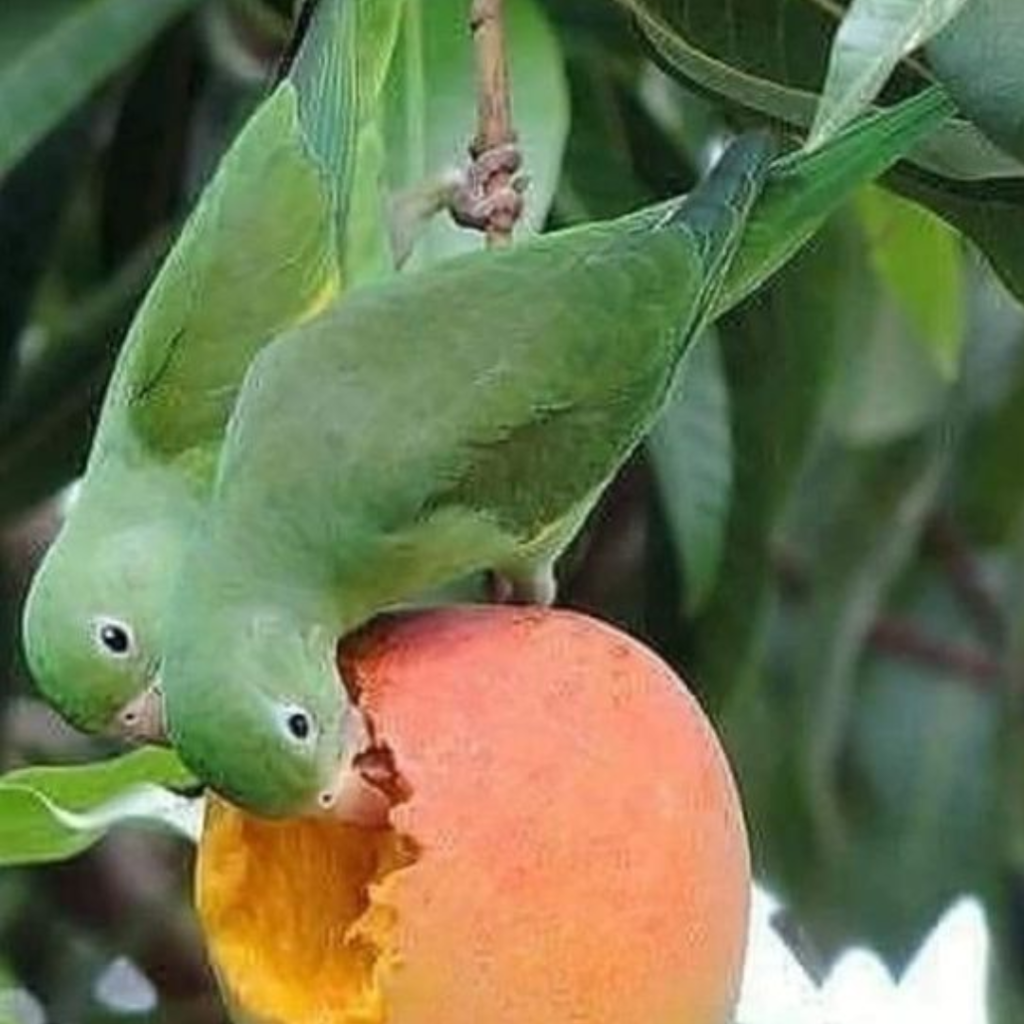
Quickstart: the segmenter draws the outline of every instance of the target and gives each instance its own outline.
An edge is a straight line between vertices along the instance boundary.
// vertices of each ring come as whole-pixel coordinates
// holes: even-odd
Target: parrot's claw
[[[489,575],[490,598],[493,603],[508,604],[524,604],[546,606],[554,605],[557,595],[557,583],[553,567],[548,565],[523,574],[494,571]]]
[[[473,154],[472,163],[453,187],[449,199],[449,210],[456,223],[463,227],[479,230],[495,229],[508,232],[512,230],[523,210],[526,180],[516,175],[522,164],[522,153],[514,143],[508,143]]]
[[[168,745],[164,709],[163,691],[159,682],[154,682],[144,691],[125,705],[116,715],[112,731],[119,736],[136,744]]]

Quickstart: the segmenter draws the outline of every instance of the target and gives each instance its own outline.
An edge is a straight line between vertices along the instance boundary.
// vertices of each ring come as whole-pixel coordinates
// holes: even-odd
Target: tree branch
[[[971,647],[954,643],[927,633],[917,624],[909,620],[891,616],[877,620],[869,633],[869,643],[875,651],[957,676],[981,691],[991,691],[1006,675],[1004,667],[984,651]]]
[[[995,596],[990,592],[974,553],[948,513],[938,512],[931,518],[926,533],[926,542],[942,563],[955,593],[985,640],[1000,649],[1004,647],[1009,631],[1004,612]]]
[[[513,126],[508,66],[506,55],[504,9],[503,0],[472,0],[470,23],[476,56],[478,116],[476,135],[470,148],[474,160],[487,151],[512,144],[517,140]],[[493,247],[510,244],[517,213],[507,209],[497,209],[490,218],[486,228],[487,245]],[[511,186],[511,173],[502,171],[493,175],[485,186],[488,196]]]
[[[987,649],[950,641],[929,631],[926,626],[906,617],[890,614],[881,616],[873,623],[865,640],[873,651],[937,671],[949,673],[964,680],[967,685],[983,691],[991,690],[1007,679],[1007,667]],[[772,551],[773,565],[783,599],[801,605],[813,597],[813,581],[806,562],[792,548],[779,547]],[[1001,614],[997,604],[989,605],[987,594],[983,605],[973,588],[974,575],[965,575],[962,564],[959,568],[960,597],[964,598],[963,581],[970,579],[972,583],[971,596],[977,602],[975,614],[983,612],[988,623]]]

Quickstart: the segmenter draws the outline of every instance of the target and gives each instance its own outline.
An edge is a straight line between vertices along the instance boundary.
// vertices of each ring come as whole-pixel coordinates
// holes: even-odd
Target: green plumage
[[[788,258],[856,186],[875,177],[950,114],[949,100],[934,91],[856,124],[818,154],[783,158],[768,172],[764,139],[749,138],[738,145],[694,195],[617,221],[535,239],[506,252],[474,255],[360,291],[264,351],[252,367],[231,420],[211,506],[187,556],[177,585],[166,653],[166,697],[171,736],[193,769],[226,795],[265,814],[303,813],[335,797],[348,737],[359,734],[359,710],[349,705],[335,663],[337,639],[380,610],[475,570],[495,569],[519,583],[521,591],[545,596],[544,578],[611,476],[651,425],[690,338],[705,320],[740,300]],[[751,205],[768,175],[761,202]]]
[[[238,136],[194,211],[133,322],[111,382],[78,501],[35,581],[25,615],[26,650],[42,691],[72,722],[89,731],[116,727],[120,710],[150,683],[159,667],[168,590],[185,538],[210,489],[225,426],[252,358],[272,337],[321,310],[364,273],[367,259],[352,250],[354,234],[347,231],[352,192],[361,178],[373,179],[380,169],[374,122],[379,91],[396,33],[401,0],[321,0],[291,68]],[[103,624],[124,630],[131,644],[114,652],[102,643]],[[383,218],[378,218],[379,246],[384,248]]]
[[[757,134],[736,142],[708,181],[671,209],[541,237],[504,252],[475,255],[359,291],[318,319],[291,332],[256,359],[233,415],[208,516],[185,561],[174,604],[164,677],[170,733],[185,762],[228,796],[265,814],[288,814],[310,809],[330,790],[341,758],[346,702],[333,660],[336,639],[386,607],[469,572],[492,568],[526,578],[556,557],[572,530],[652,423],[690,340],[711,312],[769,166],[771,146]]]
[[[80,498],[35,582],[24,620],[28,657],[45,695],[73,722],[88,729],[106,729],[160,671],[174,578],[189,534],[200,520],[216,468],[223,432],[252,359],[276,333],[334,304],[348,285],[386,272],[389,262],[379,181],[383,152],[374,113],[403,0],[323,0],[312,30],[288,75],[250,122],[228,154],[135,320],[111,386]],[[430,355],[418,352],[420,319],[438,335],[456,310],[469,332],[490,337],[494,323],[533,323],[539,335],[550,317],[575,331],[591,316],[596,329],[614,329],[616,315],[636,328],[642,314],[614,289],[619,271],[574,297],[543,279],[564,280],[563,257],[605,236],[610,253],[626,229],[638,239],[679,204],[667,204],[620,223],[534,243],[528,263],[473,263],[473,284],[459,283],[464,263],[437,272],[451,294],[419,311],[409,290],[400,332],[416,324],[408,349],[370,331],[365,342],[346,330],[343,348],[357,357],[372,343],[391,353],[391,364],[367,365],[338,451],[347,454],[354,426],[379,456],[323,477],[336,447],[313,437],[287,441],[271,436],[279,420],[307,414],[333,430],[344,388],[315,390],[322,407],[307,399],[307,381],[320,373],[315,359],[280,367],[290,386],[275,385],[279,408],[260,429],[263,377],[282,359],[277,349],[248,381],[233,432],[240,445],[222,465],[224,506],[261,508],[260,489],[280,476],[298,473],[294,497],[283,485],[265,491],[267,513],[219,534],[216,572],[206,573],[208,595],[250,593],[253,579],[267,580],[266,615],[244,608],[238,625],[278,638],[235,656],[241,677],[275,672],[278,682],[308,675],[310,651],[333,673],[333,643],[339,631],[371,610],[466,568],[468,559],[531,583],[571,537],[598,493],[601,460],[632,445],[629,428],[606,449],[600,432],[646,417],[653,378],[627,380],[607,404],[559,398],[547,345],[526,346],[529,331],[517,331],[518,389],[535,390],[530,413],[477,423],[459,396],[472,362],[459,362],[448,380],[446,342]],[[716,313],[732,305],[774,271],[857,185],[874,177],[945,118],[949,102],[932,93],[862,121],[810,158],[799,155],[778,162],[717,297]],[[457,463],[429,479],[443,453],[395,447],[391,420],[400,406],[435,431],[437,411],[450,405],[453,419],[433,440],[442,447],[466,428]],[[261,770],[267,701],[238,710],[238,758]],[[97,645],[97,625],[110,619],[132,628],[132,650],[113,657]],[[409,496],[428,483],[411,532],[367,529],[408,513]],[[227,486],[261,436],[267,439],[258,479]],[[339,323],[362,322],[389,292],[370,292],[357,312],[331,311]],[[176,635],[202,648],[218,631],[191,630],[186,619]],[[336,334],[326,320],[308,329],[330,355]],[[373,372],[384,378],[396,374],[375,411]],[[307,756],[292,762],[304,793],[311,786]],[[265,798],[283,807],[288,788],[272,782]],[[716,290],[708,284],[692,314],[695,321]],[[575,364],[582,385],[593,368],[583,356]],[[491,266],[513,288],[487,282]],[[623,333],[620,352],[631,352],[633,331]],[[295,644],[294,616],[309,627]],[[195,707],[218,705],[212,688]],[[715,233],[693,230],[689,246]],[[290,344],[307,336],[300,330],[280,341]],[[711,216],[709,229],[732,222]],[[188,585],[175,601],[189,605]]]

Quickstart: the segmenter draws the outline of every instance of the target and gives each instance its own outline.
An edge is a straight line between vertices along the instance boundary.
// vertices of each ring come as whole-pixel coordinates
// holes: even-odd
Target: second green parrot
[[[251,358],[272,338],[331,303],[372,260],[351,251],[368,233],[352,230],[353,191],[371,186],[379,170],[374,119],[403,0],[319,0],[287,72],[240,133],[183,230],[131,326],[109,388],[80,494],[34,581],[24,616],[25,648],[33,673],[43,693],[69,721],[88,731],[113,730],[148,739],[158,707],[149,688],[159,673],[168,590],[187,534],[209,492],[227,421]]]

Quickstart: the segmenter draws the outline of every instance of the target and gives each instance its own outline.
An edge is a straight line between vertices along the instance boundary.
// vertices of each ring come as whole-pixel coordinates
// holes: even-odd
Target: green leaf
[[[195,780],[170,750],[143,749],[115,759],[77,766],[31,768],[14,771],[0,778],[0,866],[39,863],[68,859],[97,842],[112,826],[129,820],[152,821],[187,834],[190,827],[189,801],[165,787],[188,787]]]
[[[901,194],[926,206],[973,241],[990,262],[994,270],[1019,301],[1024,302],[1024,179],[994,183],[964,182],[951,183],[911,169],[901,168],[900,172],[892,177],[891,184]]]
[[[17,985],[15,979],[9,977],[7,970],[3,968],[0,972],[0,1024],[36,1024],[47,1020],[42,1004],[31,993]]]
[[[716,583],[721,563],[733,481],[732,448],[728,394],[718,339],[710,332],[693,346],[670,399],[647,443],[671,536],[683,565],[687,612],[694,615],[705,605]]]
[[[566,55],[573,115],[553,216],[562,224],[617,217],[655,201],[660,196],[677,194],[693,184],[686,172],[690,162],[683,162],[663,127],[655,122],[646,106],[638,102],[639,83],[632,69],[609,64],[606,53],[594,46],[578,47]],[[683,180],[679,184],[649,180],[644,171],[652,164],[659,169],[673,168]]]
[[[860,196],[860,210],[867,232],[869,249],[874,267],[902,311],[916,329],[915,333],[926,345],[942,375],[950,379],[956,374],[965,328],[965,299],[961,248],[956,232],[923,208],[877,189],[868,189]]]
[[[967,0],[853,0],[846,12],[833,42],[827,75],[809,136],[808,148],[817,148],[872,104],[901,59],[922,45],[946,25],[959,11]]]
[[[1017,0],[972,0],[962,13],[928,48],[928,55],[932,65],[965,114],[974,120],[997,143],[1019,159],[1024,159],[1024,76],[1021,72],[1021,40],[1024,36],[1024,5]]]
[[[948,393],[949,381],[943,377],[925,344],[917,339],[915,329],[871,263],[869,251],[862,245],[850,253],[846,271],[850,284],[858,289],[859,301],[848,309],[846,330],[859,339],[844,352],[844,362],[829,403],[828,419],[834,432],[850,445],[862,447],[890,443],[922,430],[940,414]]]
[[[837,832],[823,834],[821,817],[816,819],[819,868],[799,897],[804,921],[829,952],[852,942],[868,944],[883,954],[895,970],[901,969],[948,902],[961,891],[985,892],[995,880],[998,816],[998,764],[1001,711],[999,693],[968,677],[957,664],[921,661],[910,649],[878,648],[863,633],[857,646],[850,636],[850,672],[843,687],[832,689],[837,680],[805,677],[800,685],[815,686],[819,697],[802,727],[809,750],[830,748],[833,768],[811,767],[820,799],[827,799],[836,813]],[[866,604],[856,618],[896,624],[897,631],[911,631],[938,648],[983,651],[969,618],[938,567],[919,561],[891,590],[891,597],[869,609]],[[872,555],[867,553],[865,567],[853,571],[863,585],[846,586],[845,614],[837,621],[852,627],[854,604],[878,588],[867,583]],[[873,520],[880,533],[870,548],[877,551],[894,540],[904,548],[897,534],[909,524],[889,514]],[[874,564],[891,582],[893,562]],[[856,526],[856,538],[866,538],[869,522]],[[795,879],[800,868],[793,864],[789,875]],[[907,497],[915,501],[913,482]],[[863,551],[857,539],[852,549]]]
[[[832,906],[826,907],[827,892],[822,892],[816,913],[837,944],[859,933],[898,967],[906,961],[949,901],[964,891],[984,891],[992,881],[997,779],[998,701],[952,671],[916,665],[906,659],[878,654],[872,657],[861,676],[851,715],[848,772],[857,776],[860,800],[870,811],[856,816],[851,844],[831,867]],[[964,626],[962,611],[937,582],[923,574],[913,580],[915,591],[900,600],[902,616],[930,635],[977,645]]]
[[[836,804],[838,778],[846,728],[855,705],[852,697],[859,660],[869,632],[882,611],[893,586],[910,559],[940,485],[949,453],[937,428],[891,444],[858,451],[840,446],[825,449],[818,460],[819,477],[806,487],[804,514],[789,523],[795,545],[806,539],[816,523],[823,524],[808,553],[813,565],[813,601],[800,623],[805,642],[800,655],[798,689],[803,701],[804,780],[811,798],[816,826],[825,848],[841,840]]]
[[[986,410],[971,423],[964,438],[956,496],[960,519],[971,538],[985,545],[992,546],[1008,542],[1024,520],[1024,474],[1021,470],[1021,440],[1024,435],[1024,354],[1010,370],[1011,386],[1008,393],[994,409]]]
[[[83,468],[98,410],[117,350],[132,315],[169,243],[163,236],[142,247],[95,292],[70,309],[41,352],[27,362],[14,381],[6,402],[0,408],[0,521],[8,519],[69,483]]]
[[[827,3],[792,3],[787,0],[619,0],[637,14],[639,23],[660,62],[675,75],[729,103],[800,129],[808,129],[814,119],[820,86],[824,79],[833,34],[843,12],[842,5]],[[965,180],[1020,176],[1024,166],[991,143],[972,123],[957,118],[944,126],[914,152],[913,160],[934,173]],[[928,82],[920,69],[901,63],[883,97],[886,102],[901,100]]]
[[[876,276],[868,274],[863,278],[861,306],[850,313],[851,323],[859,325],[863,343],[849,355],[830,402],[829,420],[836,433],[851,445],[862,447],[890,443],[919,431],[940,415],[948,394],[948,385],[924,345],[914,337],[914,330]]]
[[[388,80],[385,134],[390,184],[399,201],[414,213],[454,170],[466,166],[469,144],[477,127],[474,55],[468,31],[468,6],[461,0],[407,0],[395,71]],[[536,0],[513,0],[506,4],[507,45],[513,86],[512,99],[515,123],[529,181],[522,230],[540,230],[555,193],[568,127],[568,90],[559,43]],[[435,217],[417,240],[412,262],[418,266],[481,247],[480,234],[458,228],[449,218]]]
[[[809,124],[813,117],[817,91],[825,75],[830,42],[838,17],[819,5],[795,5],[775,0],[621,0],[638,15],[641,27],[665,61],[694,83],[728,98],[732,102],[770,114],[790,123]]]
[[[153,39],[158,32],[194,4],[195,0],[58,0],[6,0],[0,15],[0,176],[6,172],[70,112]]]
[[[844,218],[819,234],[770,284],[718,323],[729,389],[734,459],[734,484],[726,531],[725,551],[714,591],[693,624],[691,665],[708,689],[708,699],[719,707],[749,680],[758,661],[768,605],[773,534],[817,432],[849,306],[859,300],[845,272],[849,249],[856,240]]]
[[[831,443],[822,446],[802,482],[781,536],[786,557],[800,583],[786,588],[773,620],[771,657],[761,687],[749,690],[731,711],[727,735],[756,838],[758,864],[793,906],[823,963],[851,944],[869,945],[884,954],[895,969],[902,967],[964,878],[966,887],[984,883],[992,855],[992,763],[998,708],[954,660],[949,668],[897,646],[882,648],[875,643],[879,623],[909,624],[929,644],[979,649],[974,624],[933,564],[924,574],[918,562],[921,534],[949,465],[950,449],[943,429],[932,429],[898,443],[865,450]],[[978,766],[969,773],[950,768],[954,764]]]

